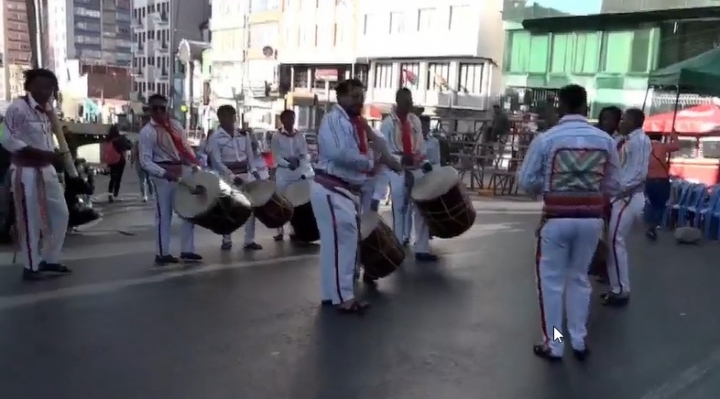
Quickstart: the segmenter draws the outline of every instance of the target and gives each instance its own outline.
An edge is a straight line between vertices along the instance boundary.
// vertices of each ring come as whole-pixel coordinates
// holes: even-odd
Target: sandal
[[[364,312],[370,308],[370,304],[365,302],[361,302],[354,299],[349,307],[344,307],[342,304],[335,307],[340,313],[347,314],[355,314],[360,315],[364,314]]]

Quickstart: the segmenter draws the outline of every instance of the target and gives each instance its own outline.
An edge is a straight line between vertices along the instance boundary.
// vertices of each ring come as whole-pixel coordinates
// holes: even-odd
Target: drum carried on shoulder
[[[393,272],[401,265],[404,260],[406,255],[403,247],[396,237],[391,228],[385,223],[377,212],[368,212],[361,215],[360,220],[360,232],[359,257],[364,269],[365,276],[375,279],[386,277]]]
[[[246,193],[233,187],[211,172],[203,171],[197,171],[186,178],[178,185],[173,204],[175,212],[182,218],[190,222],[220,235],[231,234],[242,226],[249,219],[253,212],[252,203]],[[196,187],[200,187],[199,192],[194,191]]]
[[[311,196],[311,185],[312,180],[307,179],[303,179],[292,183],[287,187],[284,193],[284,197],[289,201],[293,208],[293,211],[290,223],[293,229],[294,238],[298,241],[305,242],[313,242],[320,239],[320,234],[311,204],[310,200]]]
[[[242,185],[241,190],[245,192],[253,207],[253,211],[256,218],[268,228],[280,228],[290,221],[294,212],[292,204],[284,197],[277,192],[275,181],[263,180],[256,180]]]
[[[471,200],[467,194],[456,169],[450,166],[445,166],[434,169],[415,181],[414,186],[411,191],[411,197],[417,210],[424,218],[428,226],[431,235],[438,238],[453,238],[459,236],[471,228],[476,218],[476,213]]]

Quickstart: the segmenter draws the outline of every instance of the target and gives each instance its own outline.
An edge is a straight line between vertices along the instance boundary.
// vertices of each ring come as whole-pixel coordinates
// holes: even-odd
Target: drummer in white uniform
[[[229,105],[223,105],[218,108],[217,113],[220,126],[208,140],[207,147],[212,167],[222,176],[238,186],[248,181],[261,178],[255,166],[251,134],[243,134],[236,129],[236,118],[237,114],[235,108]],[[261,250],[261,246],[255,242],[255,219],[252,215],[245,224],[245,240],[244,248],[248,250]],[[229,251],[232,247],[231,235],[223,235],[221,249]]]
[[[181,232],[181,253],[179,259],[170,254],[170,232],[173,213],[173,203],[178,180],[190,172],[190,167],[194,171],[199,169],[199,163],[187,140],[186,134],[180,123],[169,118],[167,110],[167,98],[159,94],[154,94],[149,99],[149,105],[151,116],[150,122],[143,127],[139,134],[139,159],[141,167],[151,176],[156,190],[156,206],[157,250],[155,260],[156,265],[165,265],[171,263],[177,263],[181,260],[188,261],[199,261],[203,258],[194,252],[194,225],[187,221],[182,221]]]
[[[418,116],[412,113],[413,107],[412,93],[408,88],[401,88],[396,95],[396,106],[392,113],[384,119],[380,129],[386,140],[391,152],[401,160],[401,164],[406,168],[406,172],[394,173],[390,174],[390,186],[392,197],[393,229],[399,241],[403,242],[410,237],[404,237],[406,217],[411,208],[411,204],[409,196],[414,179],[421,178],[423,174],[432,170],[432,165],[424,159],[424,143],[421,125]],[[414,218],[415,230],[415,259],[421,261],[436,261],[439,257],[429,252],[429,228],[421,215],[415,214]]]
[[[309,153],[307,143],[305,136],[294,129],[295,119],[295,115],[294,111],[287,109],[281,113],[280,118],[282,125],[277,134],[273,135],[271,141],[272,154],[277,166],[275,178],[278,191],[282,196],[289,185],[300,180],[312,178],[313,172],[310,163]],[[275,241],[282,241],[284,237],[284,228],[279,228],[274,238]],[[295,241],[294,236],[291,232],[290,237],[291,241]]]

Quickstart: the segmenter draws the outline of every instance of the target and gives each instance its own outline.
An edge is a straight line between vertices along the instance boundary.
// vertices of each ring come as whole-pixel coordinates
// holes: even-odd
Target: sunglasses
[[[164,112],[167,110],[167,106],[163,105],[153,105],[149,107],[151,111]]]

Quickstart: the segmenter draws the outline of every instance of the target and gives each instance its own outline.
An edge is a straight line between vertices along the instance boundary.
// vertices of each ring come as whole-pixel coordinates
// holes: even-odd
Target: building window
[[[633,31],[617,31],[615,32],[605,32],[604,37],[601,54],[602,58],[602,72],[623,74],[628,72],[632,53]]]
[[[78,7],[74,10],[75,15],[88,17],[95,18],[99,18],[102,16],[101,15],[100,11],[88,9],[83,7]]]
[[[277,23],[274,22],[270,23],[254,24],[249,27],[249,44],[251,48],[260,48],[267,46],[275,47],[277,42],[278,37],[279,27]]]
[[[418,77],[419,75],[420,67],[419,63],[402,63],[400,66],[399,87],[405,87],[411,89],[419,89],[419,81]]]
[[[650,65],[651,29],[642,29],[634,31],[633,35],[632,48],[632,56],[631,56],[629,72],[640,73],[648,72],[653,69],[653,65]]]
[[[573,34],[553,34],[552,39],[551,51],[550,70],[551,73],[569,73],[572,71],[573,53],[575,48],[576,36]]]
[[[390,33],[393,34],[403,33],[405,30],[405,14],[402,12],[392,12],[390,15]]]
[[[388,63],[389,64],[381,63],[375,64],[374,79],[374,88],[381,89],[393,89],[397,86],[393,78],[393,65]]]
[[[367,14],[364,16],[363,29],[363,35],[370,35],[374,33],[377,34],[378,23],[380,20],[380,16],[373,14]]]
[[[427,32],[432,30],[434,26],[435,17],[436,13],[436,9],[432,8],[425,8],[418,11],[418,19],[417,30],[420,32]]]
[[[459,66],[458,90],[468,94],[482,94],[483,90],[482,91],[484,64],[480,63],[478,64],[472,63],[461,63]]]
[[[461,31],[467,29],[467,27],[472,25],[472,14],[471,7],[467,5],[463,5],[459,6],[450,6],[449,30],[454,31]]]
[[[594,32],[592,33],[580,33],[576,34],[575,43],[573,68],[572,71],[577,74],[593,74],[597,73],[599,66],[599,57],[601,45],[599,33]]]
[[[428,66],[428,71],[426,87],[427,90],[440,91],[444,90],[448,88],[448,84],[450,65],[449,63],[430,63]]]
[[[280,9],[280,0],[250,0],[250,12],[253,13],[257,12],[276,11]]]

